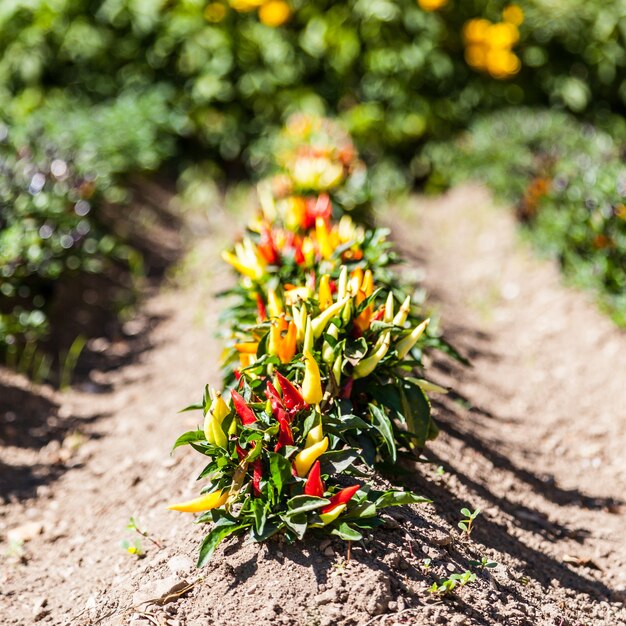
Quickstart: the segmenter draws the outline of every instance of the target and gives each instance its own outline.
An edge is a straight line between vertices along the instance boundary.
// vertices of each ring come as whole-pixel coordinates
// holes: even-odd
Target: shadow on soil
[[[35,386],[22,386],[18,384],[0,380],[0,452],[3,458],[0,462],[0,499],[27,499],[35,496],[39,486],[51,483],[59,478],[68,468],[50,448],[47,452],[45,448],[55,441],[57,451],[67,436],[73,433],[83,433],[88,430],[90,439],[97,439],[100,435],[92,429],[93,425],[106,415],[94,414],[86,417],[76,416],[60,417],[59,412],[59,404],[50,394]],[[7,448],[27,450],[26,457],[2,449]]]
[[[540,475],[517,465],[507,456],[490,445],[488,441],[458,426],[468,420],[461,419],[469,411],[505,424],[510,420],[473,405],[471,399],[459,394],[451,394],[432,404],[439,409],[439,429],[452,439],[460,441],[474,454],[487,460],[493,466],[508,473],[517,481],[525,484],[536,494],[560,507],[576,507],[597,510],[619,506],[623,501],[613,498],[590,497],[576,489],[561,489],[552,476]],[[592,599],[610,599],[613,590],[601,582],[574,571],[559,560],[534,548],[513,535],[510,527],[481,516],[471,538],[484,545],[507,553],[525,564],[523,574],[528,574],[544,586],[549,586],[554,578],[560,585],[588,595]],[[436,465],[443,465],[454,473],[458,481],[470,491],[493,505],[516,527],[539,536],[545,541],[554,542],[567,537],[581,543],[590,535],[590,530],[562,524],[538,510],[494,493],[488,486],[488,479],[480,483],[449,458],[440,458],[427,448],[425,456]],[[405,482],[406,487],[432,499],[441,514],[455,527],[459,519],[459,511],[468,504],[449,490],[443,482],[436,483],[416,473]],[[464,368],[446,359],[436,358],[433,371],[441,371],[442,360],[456,376],[462,376]],[[515,585],[511,584],[508,592],[516,596]],[[565,511],[561,519],[567,518]]]
[[[138,293],[129,273],[114,269],[107,275],[79,274],[54,284],[50,296],[50,321],[53,331],[48,341],[40,347],[53,358],[53,372],[49,379],[57,384],[64,352],[79,335],[88,339],[80,355],[71,379],[74,388],[84,393],[103,394],[111,391],[112,385],[107,374],[137,362],[143,354],[155,347],[155,328],[165,320],[164,316],[146,314],[139,310],[135,311],[131,319],[123,323],[115,312],[131,303],[129,296],[145,297],[154,291],[171,265],[180,259],[183,249],[181,219],[168,209],[173,194],[169,187],[138,179],[132,183],[134,202],[128,207],[107,206],[102,209],[103,218],[120,237],[141,252],[143,260],[144,285]],[[107,415],[94,413],[86,416],[62,416],[60,411],[63,395],[48,388],[28,383],[18,375],[5,374],[0,371],[0,498],[27,499],[36,495],[37,487],[56,481],[69,467],[41,450],[53,442],[62,443],[70,433],[80,432],[92,439],[100,436],[93,426]],[[15,449],[21,449],[25,453],[15,453]],[[2,450],[5,446],[14,450]]]

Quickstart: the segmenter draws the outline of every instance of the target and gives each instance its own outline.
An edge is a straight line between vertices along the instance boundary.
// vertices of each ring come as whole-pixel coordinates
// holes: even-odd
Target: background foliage
[[[505,110],[479,118],[459,139],[453,142],[429,146],[427,153],[433,161],[435,171],[430,180],[431,187],[435,189],[473,178],[486,182],[501,199],[514,203],[533,241],[542,250],[559,261],[568,276],[578,284],[595,290],[601,302],[621,325],[626,325],[626,166],[622,157],[625,144],[623,128],[614,127],[613,135],[561,113],[528,109]]]
[[[214,175],[264,175],[270,165],[274,133],[291,112],[302,108],[340,116],[372,172],[368,192],[379,196],[427,176],[430,164],[420,150],[426,142],[446,140],[469,125],[477,114],[517,105],[541,105],[566,110],[613,129],[626,101],[626,1],[524,0],[512,6],[502,0],[349,0],[345,2],[261,0],[8,0],[0,3],[0,122],[2,126],[0,189],[0,351],[10,344],[34,341],[46,334],[46,311],[56,282],[81,271],[101,272],[112,263],[141,262],[127,241],[100,216],[102,205],[127,202],[126,185],[130,174],[167,167],[175,173],[199,161],[211,161]],[[573,256],[582,259],[578,274],[601,275],[610,293],[621,285],[619,276],[583,262],[588,246]],[[54,160],[67,164],[62,179],[50,174]],[[80,200],[90,203],[88,215],[75,213]],[[574,244],[562,236],[559,255]],[[501,122],[504,133],[516,132],[511,123]],[[511,148],[522,150],[522,142],[512,139]],[[586,230],[586,214],[575,228]],[[562,198],[554,197],[554,212],[558,211]]]

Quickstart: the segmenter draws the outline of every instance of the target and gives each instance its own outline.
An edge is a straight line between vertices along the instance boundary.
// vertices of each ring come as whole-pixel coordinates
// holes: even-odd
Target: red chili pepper
[[[353,383],[354,382],[353,378],[349,378],[344,386],[341,390],[340,395],[341,398],[345,399],[349,399],[351,395],[352,391]]]
[[[308,230],[314,227],[316,222],[316,217],[322,217],[327,222],[329,221],[332,213],[332,205],[330,201],[330,197],[326,193],[322,193],[317,198],[311,197],[307,198],[304,225],[304,229]]]
[[[310,471],[304,488],[304,493],[310,496],[323,497],[324,493],[324,485],[321,478],[321,470],[320,461],[316,460]]]
[[[329,283],[330,290],[332,295],[335,295],[333,294],[337,293],[337,285],[336,281],[332,280],[330,280]]]
[[[265,305],[261,294],[257,294],[256,299],[258,315],[259,321],[263,321],[267,320],[267,313]]]
[[[326,513],[330,511],[339,505],[348,503],[361,486],[357,484],[343,489],[341,490],[330,498],[330,503],[321,509],[321,513]]]
[[[304,254],[302,250],[302,238],[294,236],[288,244],[293,248],[294,252],[294,258],[295,262],[299,265],[303,265],[306,260]]]
[[[282,447],[287,445],[291,446],[294,445],[294,440],[292,431],[287,418],[287,414],[284,409],[279,409],[276,417],[279,423],[279,427],[278,442],[275,447],[275,452],[278,452]]]
[[[300,391],[287,379],[279,372],[277,372],[277,377],[281,388],[284,406],[290,411],[296,411],[306,407],[307,405],[302,396]]]
[[[272,407],[272,411],[275,417],[279,409],[284,409],[283,401],[280,396],[278,392],[272,383],[268,381],[266,386],[265,395],[270,401]]]
[[[267,262],[267,263],[272,265],[279,264],[280,258],[274,242],[271,231],[266,225],[262,231],[259,244],[258,246],[259,250]]]
[[[253,472],[253,483],[252,481],[253,492],[256,497],[261,496],[260,483],[262,476],[262,466],[261,459],[258,459],[252,462]]]
[[[385,312],[385,308],[384,306],[375,312],[371,319],[371,321],[380,321],[383,317]]]
[[[236,450],[240,461],[242,461],[247,455],[245,451],[238,445],[240,444],[236,444]]]
[[[238,382],[241,380],[242,375],[240,371],[238,370],[234,370],[234,374],[235,378]]]
[[[243,425],[248,425],[256,422],[256,417],[253,412],[244,399],[238,392],[233,390],[231,393],[231,396],[237,413],[241,420]]]

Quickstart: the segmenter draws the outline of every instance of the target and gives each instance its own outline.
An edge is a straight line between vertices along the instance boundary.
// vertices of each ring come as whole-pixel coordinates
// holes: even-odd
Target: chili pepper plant
[[[331,132],[333,124],[324,122],[313,132],[300,117],[291,131],[286,131],[288,150],[277,157],[280,170],[274,180],[259,185],[260,208],[244,237],[222,256],[239,274],[238,284],[228,293],[237,297],[222,319],[229,339],[223,358],[224,393],[206,387],[202,401],[186,408],[203,410],[204,427],[181,435],[174,446],[190,445],[209,460],[198,478],[207,481],[200,497],[169,507],[177,511],[202,513],[196,521],[213,523],[200,551],[199,566],[207,561],[219,543],[229,535],[246,533],[257,542],[281,532],[288,540],[302,539],[307,532],[324,532],[349,540],[360,540],[362,533],[379,525],[378,510],[391,505],[426,502],[424,498],[406,491],[374,489],[377,468],[392,469],[400,454],[413,454],[437,435],[426,391],[445,391],[423,378],[423,348],[439,339],[425,335],[429,322],[414,306],[390,266],[398,260],[388,240],[388,231],[357,224],[343,208],[338,192],[357,156],[344,134]],[[339,143],[335,148],[326,144],[334,135]],[[312,179],[305,170],[315,169]]]

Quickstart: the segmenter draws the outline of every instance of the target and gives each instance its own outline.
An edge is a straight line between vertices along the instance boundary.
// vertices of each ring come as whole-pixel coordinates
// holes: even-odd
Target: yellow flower
[[[291,10],[288,4],[281,0],[271,0],[263,4],[259,10],[259,18],[262,23],[268,26],[277,27],[287,22],[291,15]]]
[[[480,44],[485,42],[488,30],[491,24],[487,19],[472,19],[465,23],[463,31],[464,39],[467,44]]]
[[[417,0],[418,4],[422,10],[430,12],[435,11],[446,5],[448,0]]]
[[[517,26],[521,25],[524,21],[524,14],[522,9],[518,5],[512,4],[504,8],[502,14],[504,21],[513,24]]]
[[[505,49],[493,49],[488,52],[486,59],[486,64],[488,72],[495,78],[505,78],[517,73],[521,66],[519,58],[509,50]]]
[[[263,4],[264,0],[229,0],[229,3],[232,8],[239,12],[248,12],[253,10],[257,8]]]
[[[490,46],[500,48],[509,48],[516,44],[519,40],[519,31],[515,25],[506,22],[491,25],[487,31],[487,39]]]
[[[470,66],[476,69],[486,69],[486,46],[473,44],[467,46],[465,50],[465,60]]]
[[[226,15],[226,7],[222,3],[218,2],[210,2],[206,7],[204,11],[204,16],[206,20],[210,22],[217,23],[223,20]]]

